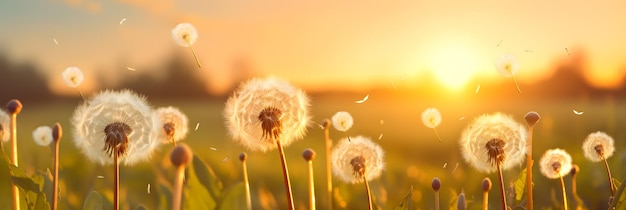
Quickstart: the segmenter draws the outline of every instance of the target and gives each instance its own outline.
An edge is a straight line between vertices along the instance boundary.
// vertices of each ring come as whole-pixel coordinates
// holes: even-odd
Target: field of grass
[[[320,94],[312,97],[313,121],[305,138],[285,148],[292,184],[296,209],[306,209],[307,201],[306,165],[301,155],[303,149],[312,148],[318,153],[314,163],[316,192],[319,209],[325,209],[327,202],[325,188],[325,150],[323,130],[317,125],[338,111],[348,111],[353,115],[355,124],[348,134],[370,137],[384,148],[386,167],[381,178],[370,182],[376,205],[383,209],[393,209],[413,186],[413,204],[419,209],[434,209],[434,194],[430,186],[433,178],[437,177],[442,181],[441,204],[446,206],[455,199],[459,192],[464,191],[468,200],[470,209],[480,209],[482,196],[480,185],[483,178],[490,177],[494,184],[490,199],[492,209],[500,208],[496,174],[483,174],[468,166],[461,158],[458,142],[461,132],[473,118],[484,113],[502,112],[510,114],[524,125],[523,116],[530,111],[536,111],[543,117],[535,127],[533,155],[536,164],[545,150],[553,148],[567,149],[581,169],[578,179],[578,190],[588,209],[606,208],[609,192],[603,164],[590,162],[583,157],[581,146],[587,134],[598,130],[606,132],[616,140],[616,152],[609,162],[615,179],[620,180],[626,177],[623,165],[626,161],[626,133],[620,128],[626,125],[626,102],[612,97],[597,99],[527,100],[523,102],[512,100],[482,100],[460,97],[447,97],[443,99],[431,100],[405,95],[371,95],[367,102],[361,104],[353,103],[366,94]],[[88,161],[73,144],[70,118],[79,100],[26,105],[18,118],[19,162],[29,175],[52,167],[51,150],[37,145],[32,141],[32,131],[38,126],[60,122],[65,131],[61,142],[60,178],[61,198],[60,209],[79,209],[88,193],[93,190],[112,197],[112,166],[102,166]],[[242,181],[241,164],[237,156],[246,149],[232,142],[225,129],[222,114],[224,100],[155,100],[148,98],[154,107],[174,105],[187,114],[190,120],[190,131],[184,143],[188,144],[196,155],[210,166],[226,188]],[[159,205],[159,185],[168,186],[174,171],[167,158],[173,145],[163,145],[150,162],[131,166],[121,166],[121,209],[133,209],[141,203],[151,209],[169,209]],[[266,153],[248,152],[248,171],[250,178],[253,206],[257,209],[286,209],[286,203],[278,152],[274,150]],[[535,205],[537,209],[557,209],[561,200],[559,180],[550,180],[542,176],[535,165]],[[333,185],[338,188],[335,208],[362,209],[367,206],[363,186],[343,183],[335,179]],[[443,115],[443,123],[437,128],[443,143],[438,142],[434,132],[422,124],[420,114],[427,107],[437,107]],[[11,183],[6,167],[1,167],[0,172],[0,209],[11,209]],[[504,173],[505,182],[513,181],[524,167],[520,166]],[[331,129],[331,137],[335,142],[347,134]],[[564,177],[569,196],[571,196],[571,177]],[[581,115],[573,114],[573,109],[585,112]],[[575,206],[574,199],[570,197],[570,206]]]

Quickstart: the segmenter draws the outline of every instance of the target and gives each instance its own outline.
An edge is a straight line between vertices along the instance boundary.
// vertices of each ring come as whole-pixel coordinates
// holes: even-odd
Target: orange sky
[[[440,80],[452,87],[459,87],[473,75],[489,79],[506,79],[496,73],[493,62],[500,54],[509,53],[516,55],[520,63],[520,70],[516,76],[520,83],[528,83],[550,76],[553,65],[568,57],[568,51],[582,50],[587,56],[588,79],[595,85],[610,87],[621,84],[626,65],[626,17],[624,1],[583,2],[579,1],[397,1],[390,2],[336,1],[275,1],[271,2],[235,0],[225,1],[122,0],[109,2],[90,0],[40,0],[28,2],[14,1],[0,3],[0,8],[11,8],[10,12],[0,12],[0,24],[13,33],[0,33],[0,47],[17,61],[34,61],[44,72],[56,92],[76,93],[63,85],[59,74],[68,66],[79,66],[85,73],[88,79],[82,88],[87,91],[110,86],[126,74],[134,74],[125,66],[148,72],[174,53],[184,54],[193,63],[193,57],[188,49],[179,47],[173,42],[170,31],[179,22],[190,22],[198,28],[199,40],[193,45],[204,67],[198,73],[207,78],[207,88],[213,92],[221,92],[231,84],[233,62],[244,57],[260,75],[277,75],[307,89],[361,89],[419,75],[424,71],[434,71]],[[104,80],[96,81],[96,72],[106,72]],[[124,17],[126,22],[119,24]]]

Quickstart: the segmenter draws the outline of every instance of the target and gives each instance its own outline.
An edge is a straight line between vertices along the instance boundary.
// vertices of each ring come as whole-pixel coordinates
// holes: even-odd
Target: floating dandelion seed
[[[97,176],[97,178],[102,179],[105,177],[103,176]]]
[[[201,68],[200,62],[199,61],[192,46],[196,41],[198,37],[197,31],[193,25],[189,23],[179,23],[172,31],[172,33],[174,41],[179,45],[183,47],[188,47],[190,48],[199,68]]]
[[[148,159],[160,143],[156,139],[150,137],[153,131],[152,120],[152,110],[144,98],[129,90],[117,91],[106,90],[99,93],[87,101],[77,107],[72,118],[72,122],[75,130],[73,139],[76,146],[91,160],[100,163],[104,165],[113,163],[113,159],[112,152],[120,153],[120,162],[129,165]]]
[[[10,138],[10,118],[8,114],[4,110],[0,110],[0,141],[1,139],[2,143],[9,142]]]
[[[378,140],[381,140],[383,136],[383,133],[381,133],[378,138]]]
[[[147,185],[147,193],[150,194],[151,192],[151,185],[149,182]]]
[[[136,69],[128,66],[127,67],[126,66],[127,70],[134,71],[136,71]]]
[[[63,71],[62,76],[63,79],[67,86],[74,88],[77,88],[78,91],[80,96],[84,101],[84,97],[82,93],[78,87],[81,85],[84,80],[84,76],[82,71],[77,67],[68,67]]]
[[[41,127],[37,127],[33,132],[33,139],[35,142],[36,143],[41,146],[49,146],[50,144],[53,140],[52,132],[52,128],[48,126],[39,126]]]
[[[121,25],[126,21],[126,18],[125,18],[121,19],[122,20],[118,23]]]
[[[368,95],[366,95],[363,99],[355,101],[355,103],[359,104],[363,103],[367,101],[369,97],[369,93]]]
[[[581,115],[585,113],[582,111],[573,110],[574,114],[579,115]]]
[[[194,131],[197,131],[199,127],[200,123],[197,123],[195,127]]]
[[[569,48],[564,48],[566,52],[568,55],[569,57],[570,53],[568,49]]]
[[[58,40],[57,42],[56,38],[53,38],[53,42],[57,45],[59,45]]]
[[[481,86],[480,84],[476,87],[475,91],[475,95],[476,93],[477,95],[480,90]]]
[[[163,107],[156,109],[153,113],[153,126],[157,130],[155,138],[159,140],[164,143],[174,143],[181,140],[185,138],[188,132],[188,119],[186,115],[177,108],[169,106],[170,107]]]
[[[502,76],[506,77],[510,77],[513,79],[517,89],[518,93],[522,93],[517,82],[514,75],[516,74],[519,69],[519,63],[517,59],[514,55],[510,54],[502,54],[495,63],[496,69]]]
[[[503,41],[504,40],[500,40],[496,46],[497,47],[499,47]]]
[[[347,137],[339,141],[339,142],[333,150],[331,154],[332,165],[333,173],[342,180],[348,183],[362,183],[364,178],[369,181],[377,178],[381,175],[385,165],[383,160],[384,156],[384,152],[380,146],[369,139],[369,138],[361,136],[355,136],[357,137],[352,137],[350,142]],[[361,162],[355,166],[355,162]]]
[[[217,149],[213,147],[210,147],[211,150],[216,151],[217,151]]]
[[[441,139],[436,129],[437,125],[438,127],[442,120],[441,114],[438,109],[434,108],[428,108],[423,112],[422,113],[422,121],[426,127],[431,128],[433,129],[439,141],[441,143]]]

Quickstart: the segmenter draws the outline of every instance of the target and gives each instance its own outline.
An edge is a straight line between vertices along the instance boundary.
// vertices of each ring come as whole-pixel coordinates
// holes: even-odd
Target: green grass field
[[[306,165],[300,153],[310,147],[318,153],[314,164],[318,209],[325,209],[327,202],[325,188],[325,157],[323,131],[317,124],[330,117],[337,111],[349,111],[356,121],[349,134],[371,137],[385,149],[386,168],[381,178],[371,181],[375,204],[383,209],[393,209],[413,186],[413,202],[416,209],[434,209],[434,194],[431,188],[431,180],[437,176],[442,182],[441,203],[445,209],[458,192],[464,191],[469,202],[470,209],[480,209],[482,196],[480,185],[483,178],[490,177],[494,185],[490,195],[491,208],[498,209],[500,201],[497,174],[481,174],[462,161],[458,146],[458,139],[462,131],[473,118],[481,114],[500,111],[509,114],[525,125],[523,117],[528,111],[537,111],[542,117],[534,131],[533,156],[536,164],[545,150],[559,147],[567,150],[581,169],[578,179],[579,194],[590,209],[605,208],[609,193],[603,164],[587,161],[582,154],[581,145],[587,134],[598,130],[606,132],[616,140],[616,152],[609,162],[615,179],[620,180],[626,177],[623,165],[626,159],[625,143],[626,133],[621,129],[626,123],[626,101],[612,99],[526,100],[522,103],[511,100],[495,100],[483,101],[464,97],[427,100],[418,97],[371,95],[367,102],[361,104],[353,103],[366,94],[320,94],[312,97],[312,123],[305,138],[285,148],[292,184],[296,209],[307,209]],[[31,133],[37,126],[61,123],[64,133],[61,143],[60,181],[61,195],[60,209],[80,209],[83,201],[90,191],[94,190],[112,197],[112,166],[102,166],[88,161],[73,144],[70,118],[79,100],[36,104],[24,104],[24,109],[18,117],[19,163],[30,175],[52,167],[51,149],[35,145]],[[222,115],[224,100],[177,100],[167,101],[148,99],[154,107],[174,105],[187,114],[190,120],[188,138],[184,140],[203,161],[210,165],[225,188],[241,181],[241,165],[237,156],[246,149],[232,142],[226,133]],[[159,183],[169,186],[173,171],[167,157],[173,145],[163,145],[149,163],[121,167],[121,195],[122,209],[133,209],[141,203],[151,209],[170,209],[159,205]],[[286,203],[278,154],[276,150],[265,153],[249,152],[248,166],[254,209],[286,209]],[[541,175],[535,165],[535,208],[540,209],[556,209],[561,201],[559,180],[549,180]],[[339,190],[335,208],[360,209],[366,208],[364,186],[352,185],[335,180],[333,184]],[[433,131],[422,124],[420,114],[427,107],[437,107],[443,115],[443,123],[437,128],[443,142],[439,143]],[[3,167],[0,171],[0,209],[11,209],[10,182],[7,169]],[[513,181],[524,167],[520,166],[504,173],[505,182]],[[347,134],[331,129],[331,137],[335,142]],[[571,177],[565,177],[566,187],[571,190]],[[575,207],[574,199],[568,191],[570,207]],[[573,109],[585,112],[581,115],[573,114]]]

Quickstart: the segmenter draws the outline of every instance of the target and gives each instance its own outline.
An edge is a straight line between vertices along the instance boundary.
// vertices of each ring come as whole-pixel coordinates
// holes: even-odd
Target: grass
[[[481,174],[470,167],[462,160],[458,146],[459,134],[473,118],[481,114],[499,111],[511,114],[518,121],[525,124],[523,117],[529,111],[536,111],[543,117],[534,128],[534,159],[538,160],[545,150],[559,147],[567,150],[581,170],[578,176],[578,192],[589,208],[594,209],[606,206],[608,187],[602,165],[590,162],[583,157],[581,147],[583,141],[587,134],[598,130],[605,131],[616,139],[616,153],[607,162],[614,168],[613,175],[619,181],[626,176],[622,166],[626,159],[625,143],[619,140],[626,138],[626,132],[618,132],[626,123],[626,101],[612,99],[530,100],[522,103],[510,101],[495,102],[463,98],[434,100],[405,96],[401,97],[372,95],[369,101],[362,104],[353,103],[363,95],[324,94],[312,96],[312,108],[313,122],[305,139],[284,148],[289,167],[296,210],[308,206],[307,165],[301,156],[303,149],[313,148],[319,157],[313,162],[318,208],[324,207],[327,201],[324,188],[325,184],[325,158],[324,132],[317,125],[337,111],[347,111],[352,114],[355,124],[349,132],[353,135],[362,135],[370,137],[380,144],[386,152],[386,169],[380,179],[370,181],[374,203],[384,209],[392,209],[406,194],[410,186],[414,187],[413,205],[423,209],[434,209],[434,193],[431,188],[431,180],[438,176],[442,183],[441,196],[442,208],[455,201],[452,195],[464,190],[470,209],[479,209],[482,199],[481,181],[486,177],[496,180],[496,174]],[[63,127],[64,135],[60,144],[60,209],[77,209],[91,190],[96,190],[111,198],[111,167],[102,167],[87,160],[72,143],[72,127],[69,120],[79,100],[73,101],[59,101],[43,104],[24,104],[24,109],[18,117],[19,163],[30,174],[52,167],[52,150],[38,146],[32,140],[32,131],[39,125],[52,125],[59,121]],[[238,155],[246,149],[232,142],[226,133],[222,115],[224,100],[187,100],[165,101],[149,99],[154,107],[175,105],[188,115],[190,122],[190,133],[185,141],[196,154],[213,168],[225,187],[231,186],[243,179]],[[157,209],[159,194],[157,188],[159,179],[171,177],[174,170],[169,166],[168,153],[174,146],[170,144],[162,146],[150,163],[143,163],[132,167],[122,166],[120,177],[122,209],[133,209],[142,202],[151,209]],[[280,165],[276,163],[276,150],[265,153],[249,152],[247,160],[253,207],[260,210],[264,205],[284,209],[286,205]],[[560,201],[559,184],[543,177],[535,169],[535,207],[539,209],[558,206]],[[365,208],[363,186],[345,184],[335,179],[333,185],[341,190],[337,193],[348,208]],[[438,129],[443,143],[438,142],[431,129],[424,126],[421,121],[421,112],[428,107],[438,107],[444,119]],[[10,195],[10,181],[7,168],[0,168],[0,195]],[[521,166],[504,172],[505,181],[512,181],[525,166]],[[335,143],[346,134],[333,129],[330,134]],[[494,209],[500,202],[498,196],[492,196],[489,201]],[[0,196],[0,203],[9,204],[12,199],[8,196]],[[581,115],[574,114],[572,109],[586,112]],[[154,171],[161,171],[165,176],[156,176]],[[1,205],[0,209],[10,209],[10,205]],[[152,188],[151,193],[146,192],[149,183]],[[565,182],[570,183],[571,177],[567,176]],[[571,186],[566,184],[570,195]],[[194,131],[197,122],[200,126]]]

